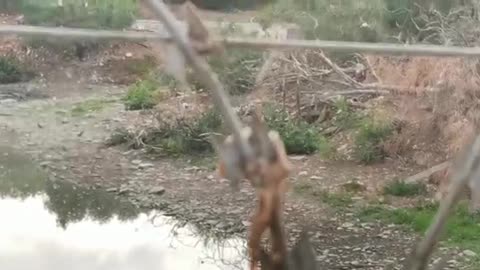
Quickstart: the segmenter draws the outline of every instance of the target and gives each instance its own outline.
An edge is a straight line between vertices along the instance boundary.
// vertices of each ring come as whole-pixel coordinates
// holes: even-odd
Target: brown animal
[[[261,178],[262,185],[257,189],[258,207],[252,218],[252,222],[248,239],[249,256],[251,260],[250,265],[250,270],[256,270],[261,257],[261,238],[264,232],[269,228],[272,236],[272,254],[270,264],[276,269],[285,269],[285,259],[287,255],[285,244],[285,239],[280,222],[283,210],[284,194],[287,189],[286,178],[287,178],[292,166],[288,159],[284,145],[278,133],[274,131],[269,131],[268,137],[272,143],[275,152],[275,156],[270,160],[261,164],[252,174],[245,177],[254,185],[253,179],[257,176]],[[243,130],[242,136],[247,139],[255,146],[253,131],[249,126]],[[226,173],[225,162],[219,159],[218,166],[218,173],[220,177],[226,178]],[[233,144],[233,136],[231,135],[225,139],[225,144]]]
[[[180,8],[178,15],[178,19],[182,20],[186,22],[188,26],[188,36],[193,46],[197,52],[202,55],[209,54],[218,54],[224,52],[223,47],[218,43],[212,40],[212,36],[207,29],[200,18],[198,8],[190,1],[186,1]]]

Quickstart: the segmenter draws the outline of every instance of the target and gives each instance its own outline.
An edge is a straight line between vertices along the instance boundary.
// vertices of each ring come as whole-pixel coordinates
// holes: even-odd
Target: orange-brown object
[[[248,242],[249,254],[251,260],[250,269],[253,270],[259,269],[257,265],[260,259],[261,251],[261,238],[266,229],[270,228],[272,239],[272,249],[271,262],[273,269],[285,269],[287,253],[286,246],[286,242],[281,224],[281,219],[283,211],[284,194],[285,194],[287,187],[286,179],[288,176],[292,166],[287,157],[284,145],[278,133],[271,130],[268,134],[268,138],[273,148],[274,154],[269,158],[259,159],[255,170],[246,173],[246,177],[253,185],[255,178],[260,179],[261,183],[256,192],[258,200],[258,207],[252,218]],[[261,145],[255,144],[254,132],[249,126],[243,130],[242,135],[247,137],[251,144],[259,154]],[[225,178],[226,174],[226,165],[221,158],[218,164],[218,170],[219,176]],[[233,137],[229,136],[225,141],[225,144],[233,143]]]
[[[212,41],[211,35],[208,30],[203,23],[201,19],[198,14],[199,12],[195,5],[190,1],[186,1],[182,6],[179,14],[179,18],[187,23],[188,27],[188,36],[194,48],[198,53],[202,55],[207,54],[217,54],[225,52],[222,45],[216,42]]]

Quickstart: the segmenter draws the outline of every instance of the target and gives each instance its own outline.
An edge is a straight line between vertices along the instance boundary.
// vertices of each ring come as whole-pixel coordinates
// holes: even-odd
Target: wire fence
[[[6,25],[0,27],[0,35],[9,35],[65,38],[66,39],[117,40],[142,41],[161,41],[175,43],[179,50],[198,75],[201,84],[211,91],[215,105],[219,108],[226,123],[239,143],[236,154],[247,160],[255,159],[251,145],[241,136],[242,124],[234,111],[229,98],[221,84],[204,58],[197,53],[188,38],[182,34],[176,23],[176,19],[163,2],[159,0],[150,0],[151,8],[165,26],[165,30],[158,32],[145,32],[98,30],[70,28],[56,28],[32,26]],[[263,50],[319,49],[327,51],[342,52],[356,52],[372,54],[452,57],[473,57],[480,56],[480,48],[453,47],[425,45],[408,45],[333,41],[311,40],[282,40],[231,38],[226,38],[213,40],[226,47],[239,47]],[[425,236],[412,255],[411,262],[407,269],[418,270],[427,268],[429,259],[436,245],[440,238],[448,217],[458,201],[463,188],[468,184],[473,184],[480,174],[480,135],[462,156],[462,161],[453,174],[450,192],[445,200],[441,202],[439,210]],[[437,265],[435,269],[440,269],[441,265]]]

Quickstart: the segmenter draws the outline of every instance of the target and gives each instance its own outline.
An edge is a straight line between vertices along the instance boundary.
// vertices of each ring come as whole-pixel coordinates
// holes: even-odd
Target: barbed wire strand
[[[212,40],[221,43],[227,47],[246,48],[261,50],[269,49],[274,50],[317,49],[321,49],[326,51],[345,52],[353,52],[373,54],[401,55],[422,56],[449,57],[465,57],[480,56],[480,47],[439,46],[437,45],[408,45],[388,43],[376,43],[337,41],[314,40],[300,40],[296,39],[280,40],[261,38],[248,38],[227,37]],[[154,32],[124,31],[100,30],[61,27],[49,27],[16,25],[4,25],[0,27],[0,35],[9,35],[9,34],[22,36],[53,37],[71,39],[87,39],[100,40],[104,39],[113,40],[148,41],[171,41],[171,37],[168,33],[162,32]]]

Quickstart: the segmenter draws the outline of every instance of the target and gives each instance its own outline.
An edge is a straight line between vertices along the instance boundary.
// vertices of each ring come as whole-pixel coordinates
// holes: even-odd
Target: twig
[[[428,177],[437,172],[447,168],[451,163],[450,161],[446,161],[441,163],[427,169],[421,172],[407,178],[405,180],[406,183],[412,183],[420,181],[422,179],[428,178]]]

